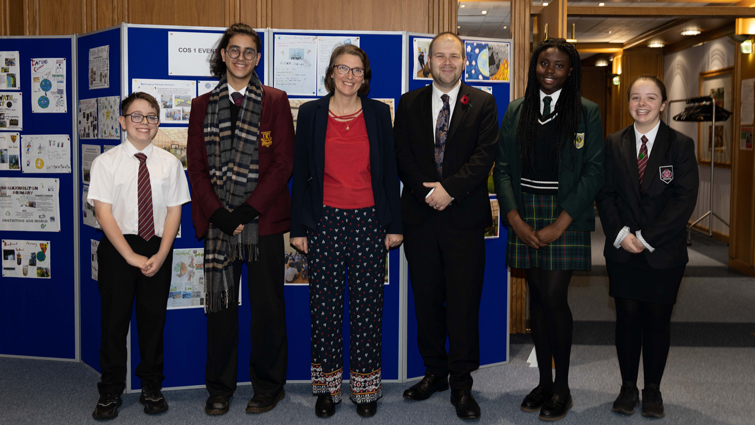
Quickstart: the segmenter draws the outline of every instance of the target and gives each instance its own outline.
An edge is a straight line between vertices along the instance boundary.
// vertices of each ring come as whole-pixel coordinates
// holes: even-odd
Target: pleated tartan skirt
[[[537,268],[548,270],[572,270],[589,271],[591,267],[591,255],[590,232],[584,231],[566,231],[556,240],[544,247],[537,249],[527,246],[509,226],[507,250],[507,263],[509,267],[522,269]],[[560,213],[556,196],[533,194],[522,192],[524,211],[520,211],[520,215],[524,221],[535,229],[539,230],[554,222]]]

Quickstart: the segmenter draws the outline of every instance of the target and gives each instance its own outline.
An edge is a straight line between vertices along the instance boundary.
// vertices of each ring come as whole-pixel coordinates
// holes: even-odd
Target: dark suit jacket
[[[259,212],[259,234],[263,236],[287,231],[290,226],[291,201],[287,185],[292,173],[293,165],[294,138],[293,121],[287,96],[284,91],[263,85],[262,111],[259,137],[259,178],[257,186],[246,202]],[[192,216],[197,238],[202,240],[209,227],[209,218],[217,209],[223,206],[211,184],[204,135],[204,121],[211,92],[192,100],[189,123],[187,152],[188,174],[192,189]],[[269,131],[271,143],[262,140]]]
[[[696,205],[699,184],[698,167],[692,140],[661,122],[646,168],[641,188],[639,184],[635,135],[633,125],[610,135],[606,141],[606,183],[596,199],[606,239],[604,253],[606,258],[622,263],[628,262],[632,254],[622,248],[616,249],[613,244],[622,228],[627,225],[632,233],[642,229],[641,235],[655,251],[644,250],[640,255],[644,255],[651,267],[658,269],[680,266],[688,262],[686,239],[686,225]],[[671,171],[670,175],[663,175],[663,171]]]
[[[473,229],[488,227],[493,223],[486,183],[488,174],[492,166],[495,149],[499,136],[498,118],[495,100],[492,95],[462,83],[450,122],[444,156],[442,186],[454,200],[447,209],[451,214],[453,222],[459,228]],[[399,173],[404,186],[401,202],[404,222],[417,226],[436,211],[425,202],[425,197],[431,189],[423,186],[423,182],[437,182],[434,154],[434,125],[435,119],[432,115],[432,85],[403,94],[400,100],[394,127],[394,134]],[[465,95],[468,100],[467,105],[460,102]]]
[[[293,195],[291,222],[291,237],[306,237],[306,228],[316,229],[321,215],[323,203],[323,184],[325,161],[325,146],[328,118],[328,110],[332,94],[317,100],[303,104],[298,111],[294,164]],[[369,141],[371,180],[376,212],[379,224],[385,228],[388,234],[403,234],[399,198],[399,187],[389,107],[385,104],[362,96],[362,109]]]
[[[562,160],[559,164],[558,206],[567,212],[573,221],[567,229],[571,231],[592,231],[595,227],[595,220],[592,205],[596,195],[602,186],[604,179],[604,145],[601,114],[598,105],[582,97],[582,116],[577,132],[584,135],[584,145],[576,150],[576,157],[573,165],[566,166]],[[521,165],[516,134],[524,98],[513,101],[509,106],[501,124],[501,138],[498,147],[494,172],[494,180],[500,206],[501,217],[506,223],[508,212],[514,209],[523,212],[521,189]],[[570,152],[565,148],[569,145],[564,144],[565,152]]]

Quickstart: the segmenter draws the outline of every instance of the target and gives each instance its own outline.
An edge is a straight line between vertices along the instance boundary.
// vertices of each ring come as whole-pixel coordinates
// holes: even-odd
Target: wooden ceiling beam
[[[646,44],[652,39],[665,32],[679,25],[689,22],[692,18],[684,18],[680,19],[676,19],[637,36],[629,40],[624,43],[624,49],[628,49],[639,45]]]
[[[643,17],[652,16],[659,17],[663,16],[672,17],[706,18],[719,17],[739,18],[750,17],[755,17],[755,7],[720,6],[702,7],[646,7],[642,6],[612,7],[572,6],[568,6],[567,13],[569,17],[582,16],[619,17]],[[535,14],[535,7],[532,7],[532,13]]]

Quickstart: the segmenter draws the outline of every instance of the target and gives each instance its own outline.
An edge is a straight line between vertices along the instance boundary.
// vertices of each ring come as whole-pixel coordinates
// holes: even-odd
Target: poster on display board
[[[465,43],[466,56],[465,69],[465,80],[468,82],[474,82],[483,81],[492,83],[497,82],[510,82],[510,60],[511,44],[508,42],[489,42],[467,41]]]
[[[71,143],[69,135],[21,135],[21,144],[23,147],[23,156],[22,160],[24,173],[70,173],[72,168],[71,163]]]
[[[7,240],[3,238],[2,243],[2,276],[5,278],[9,277],[26,278],[39,278],[48,279],[51,277],[50,246],[50,241]]]
[[[153,96],[157,101],[160,106],[160,118],[161,124],[184,124],[188,125],[189,116],[191,107],[191,102],[197,95],[197,82],[194,80],[189,81],[183,80],[165,80],[143,79],[132,79],[132,93],[137,92],[145,92]]]
[[[209,60],[214,52],[215,48],[223,34],[222,33],[174,32],[168,32],[168,74],[174,76],[212,76],[210,71]]]
[[[19,133],[0,133],[0,171],[20,171],[20,137]]]
[[[97,250],[99,245],[99,241],[92,239],[90,240],[91,256],[91,276],[92,280],[98,281],[98,261]]]
[[[20,90],[19,58],[19,51],[0,51],[0,90]]]
[[[91,171],[91,165],[93,161],[96,157],[100,155],[101,149],[99,145],[93,145],[81,144],[82,158],[82,182],[87,184],[90,183]]]
[[[78,123],[79,139],[94,139],[98,138],[97,123],[98,116],[97,111],[97,98],[91,99],[83,99],[79,101]]]
[[[32,99],[32,113],[67,113],[66,73],[66,58],[45,58],[43,59],[31,59]]]
[[[173,257],[171,283],[167,307],[169,309],[194,308],[204,307],[205,290],[203,265],[204,253],[204,248],[191,248],[187,249],[173,249]]]
[[[414,38],[412,54],[413,60],[413,65],[412,78],[416,80],[432,80],[432,76],[429,63],[429,46],[433,38]]]
[[[23,101],[23,92],[0,92],[0,131],[19,131],[23,130],[23,111],[22,107]]]
[[[109,45],[107,45],[89,49],[89,58],[88,65],[89,69],[88,73],[89,89],[96,89],[109,88]]]
[[[155,137],[152,142],[154,146],[164,149],[174,155],[182,164],[184,170],[187,170],[187,153],[188,127],[160,127]]]
[[[318,38],[318,54],[317,71],[318,75],[317,80],[317,96],[325,96],[329,93],[326,88],[324,82],[327,76],[328,67],[333,50],[340,45],[349,44],[359,47],[360,45],[360,36],[322,36]]]
[[[83,224],[97,229],[101,228],[96,218],[94,206],[88,203],[88,194],[89,186],[84,184],[82,192],[82,216]]]
[[[274,67],[274,87],[287,92],[288,95],[309,96],[315,96],[317,89],[317,59],[318,36],[309,35],[276,35],[274,39],[275,60]]]
[[[120,96],[111,96],[98,98],[98,131],[100,139],[120,139],[120,133],[121,129],[118,120],[120,113]]]
[[[0,231],[29,231],[60,232],[59,179],[33,178],[0,178]]]

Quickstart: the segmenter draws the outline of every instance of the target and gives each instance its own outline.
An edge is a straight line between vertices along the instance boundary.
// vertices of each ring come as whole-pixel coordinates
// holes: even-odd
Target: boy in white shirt
[[[96,216],[104,232],[97,251],[100,268],[98,285],[101,297],[101,319],[102,337],[100,355],[102,375],[98,388],[100,397],[92,416],[96,419],[110,419],[117,416],[127,372],[126,340],[133,302],[136,297],[136,312],[141,362],[134,373],[141,379],[142,391],[140,399],[146,414],[165,412],[168,406],[161,392],[163,373],[163,334],[171,277],[173,242],[180,226],[182,204],[190,202],[189,188],[181,162],[170,153],[151,144],[159,125],[159,105],[153,96],[137,91],[122,101],[119,122],[127,137],[125,142],[96,158],[92,164],[88,203],[94,206]]]

